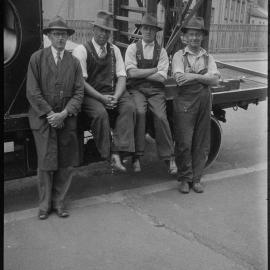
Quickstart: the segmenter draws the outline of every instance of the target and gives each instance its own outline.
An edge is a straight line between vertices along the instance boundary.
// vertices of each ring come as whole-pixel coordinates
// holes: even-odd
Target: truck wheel
[[[205,168],[206,168],[213,164],[213,163],[216,159],[219,153],[221,147],[222,135],[222,129],[220,124],[218,120],[213,116],[211,116],[211,135],[210,146],[210,150],[207,162]]]

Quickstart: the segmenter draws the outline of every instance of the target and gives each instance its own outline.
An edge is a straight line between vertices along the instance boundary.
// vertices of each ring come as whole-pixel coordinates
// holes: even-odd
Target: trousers
[[[90,127],[93,134],[96,146],[102,158],[107,159],[109,158],[111,152],[135,152],[134,135],[135,111],[135,107],[131,97],[126,91],[120,98],[118,104],[116,108],[112,110],[107,110],[103,104],[97,100],[86,95],[83,102],[82,107],[83,110],[90,119]],[[110,115],[115,114],[115,122],[111,137]]]
[[[51,207],[58,208],[64,206],[64,201],[72,180],[71,171],[72,173],[72,167],[65,168],[60,168],[56,171],[47,171],[38,169],[38,180],[39,202],[39,210],[50,211]]]
[[[207,161],[210,148],[211,109],[211,93],[209,88],[200,84],[195,84],[188,86],[182,86],[179,90],[178,95],[173,102],[173,119],[175,130],[175,146],[176,164],[178,168],[178,181],[184,181],[196,183],[200,181],[205,165]]]
[[[135,89],[130,89],[129,91],[133,98],[136,108],[136,114],[135,137],[135,156],[141,156],[144,154],[145,146],[146,115],[147,109],[149,109],[153,116],[155,136],[157,151],[160,158],[164,160],[169,160],[174,154],[174,149],[171,131],[167,117],[166,110],[166,100],[164,90],[159,88],[147,88],[139,87]]]

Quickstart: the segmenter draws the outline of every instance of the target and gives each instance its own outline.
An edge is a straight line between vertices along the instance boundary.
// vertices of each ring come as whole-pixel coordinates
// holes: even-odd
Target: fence
[[[209,45],[209,52],[221,53],[226,52],[237,52],[260,51],[267,51],[268,41],[268,31],[267,26],[263,25],[228,25],[214,24],[210,26]]]
[[[209,52],[219,53],[228,52],[237,52],[260,51],[267,51],[268,41],[268,30],[267,26],[263,25],[230,25],[212,24],[210,28],[209,43]],[[71,36],[71,40],[77,43],[84,43],[92,37],[92,26],[91,21],[77,20],[67,20],[68,25],[76,30],[75,34]],[[48,20],[44,19],[44,25],[48,25]]]

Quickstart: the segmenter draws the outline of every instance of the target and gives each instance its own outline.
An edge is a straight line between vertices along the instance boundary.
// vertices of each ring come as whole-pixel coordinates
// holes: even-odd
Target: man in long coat
[[[71,179],[72,166],[79,166],[79,145],[77,135],[77,115],[80,110],[84,92],[83,78],[79,61],[64,49],[68,37],[76,31],[69,28],[61,17],[58,16],[51,20],[47,28],[43,29],[43,33],[47,35],[51,42],[51,46],[47,48],[39,50],[32,55],[30,61],[28,68],[26,94],[30,104],[29,115],[29,121],[35,140],[38,159],[39,201],[39,212],[38,217],[41,219],[46,219],[53,208],[59,217],[68,217],[69,213],[65,208],[64,202],[65,196],[71,183]]]

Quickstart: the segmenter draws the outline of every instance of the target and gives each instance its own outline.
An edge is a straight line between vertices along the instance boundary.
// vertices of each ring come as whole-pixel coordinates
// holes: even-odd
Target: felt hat
[[[157,18],[149,14],[145,14],[142,19],[141,23],[139,24],[134,24],[138,27],[142,26],[143,25],[151,26],[157,28],[157,32],[158,31],[162,30],[162,28],[158,26]]]
[[[43,32],[46,36],[50,31],[55,30],[63,30],[67,31],[67,32],[69,36],[73,34],[74,34],[75,30],[71,28],[69,28],[66,22],[62,17],[58,16],[56,16],[49,21],[48,26],[43,29]]]
[[[208,31],[204,26],[204,21],[202,17],[192,17],[189,21],[186,26],[182,28],[182,32],[185,33],[189,29],[197,30],[201,30],[205,35],[208,35],[209,32]]]
[[[116,30],[118,29],[114,28],[113,19],[113,14],[109,12],[102,10],[98,12],[97,15],[95,22],[93,23],[92,24],[101,28],[112,31],[118,31]]]

